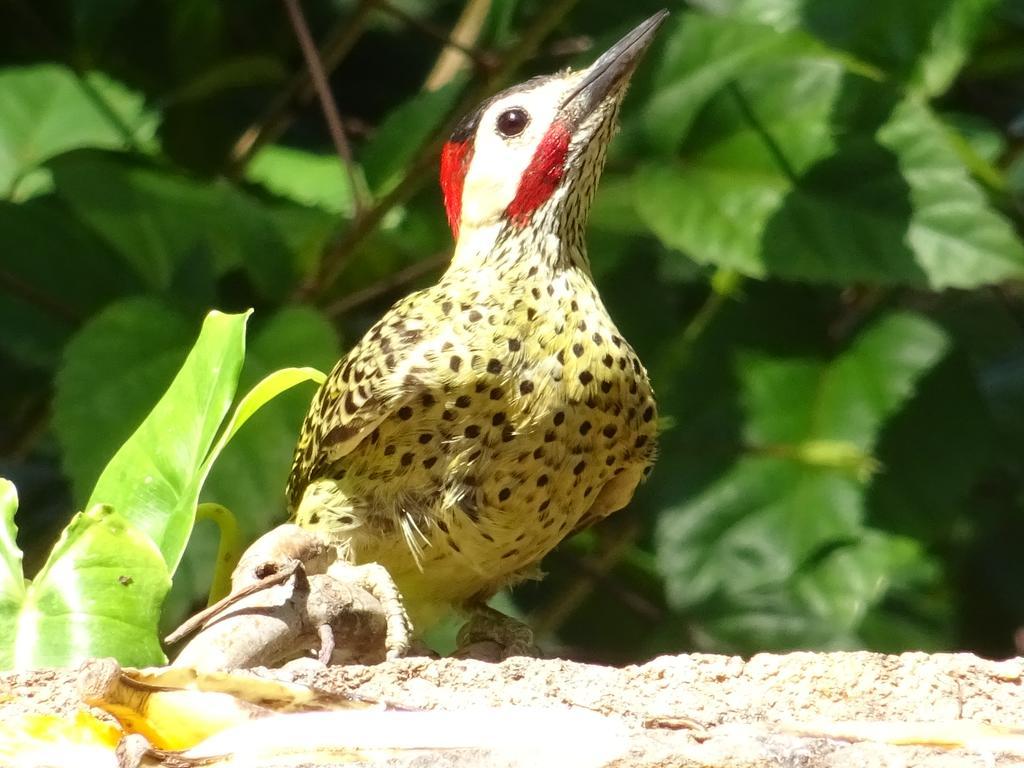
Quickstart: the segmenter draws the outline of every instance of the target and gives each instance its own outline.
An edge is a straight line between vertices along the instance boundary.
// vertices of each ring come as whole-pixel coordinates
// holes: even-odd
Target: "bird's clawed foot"
[[[389,573],[382,565],[371,563],[357,566],[338,560],[327,569],[327,574],[339,580],[356,584],[365,590],[381,604],[386,620],[386,633],[385,637],[386,659],[391,660],[404,657],[411,648],[412,626],[404,607],[402,596]]]
[[[532,630],[523,622],[485,605],[475,607],[469,619],[457,634],[457,647],[453,657],[495,662],[516,656],[540,657],[542,654],[535,644]]]

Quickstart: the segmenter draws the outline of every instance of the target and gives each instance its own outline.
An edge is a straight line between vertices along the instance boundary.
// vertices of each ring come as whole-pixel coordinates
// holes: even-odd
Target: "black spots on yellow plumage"
[[[413,407],[406,405],[399,408],[397,413],[398,417],[402,420],[408,420],[412,418],[413,412]]]
[[[455,412],[454,412],[449,409],[445,409],[442,414],[442,420],[451,422],[455,420],[456,416]]]
[[[428,470],[432,468],[436,464],[438,457],[436,456],[432,456],[425,458],[422,462],[423,467]]]
[[[594,377],[592,373],[588,369],[580,372],[578,377],[581,384],[585,386],[589,385],[593,381]]]
[[[520,394],[524,395],[528,395],[534,391],[534,383],[528,379],[524,379],[520,384],[519,388]]]
[[[487,368],[488,373],[495,374],[500,374],[503,369],[503,365],[501,361],[496,358],[492,358],[488,361]]]
[[[490,399],[496,401],[501,399],[504,395],[504,390],[500,387],[493,387],[490,391],[489,395]]]
[[[585,349],[583,344],[577,342],[573,345],[572,349],[573,353],[577,358],[581,358],[583,356]]]
[[[405,452],[401,457],[400,461],[401,465],[406,467],[411,465],[415,457],[414,452]]]
[[[613,386],[611,382],[607,380],[603,380],[600,386],[602,393],[606,394],[610,393]]]
[[[471,323],[475,323],[480,321],[483,317],[482,313],[476,309],[472,309],[468,314],[468,319]]]
[[[591,421],[585,420],[580,424],[579,430],[580,434],[585,436],[589,433],[592,428]]]
[[[468,395],[461,395],[454,401],[455,407],[464,409],[469,407],[473,399]]]
[[[634,448],[640,448],[644,446],[648,441],[648,435],[639,435],[636,439],[634,443]]]
[[[331,446],[349,440],[357,434],[358,430],[353,424],[342,424],[333,428],[323,437],[321,442],[325,446]],[[311,443],[306,450],[312,449]]]
[[[654,414],[654,410],[653,406],[649,405],[643,412],[642,417],[644,422],[650,422],[653,418]]]
[[[480,426],[473,424],[466,426],[463,432],[464,436],[471,439],[479,437],[481,430]]]
[[[498,495],[498,499],[503,502],[508,500],[510,498],[512,491],[507,487],[503,487],[500,491]]]
[[[517,352],[521,349],[522,345],[521,341],[516,338],[509,338],[507,342],[509,352]]]
[[[492,416],[491,422],[492,426],[499,426],[505,422],[506,418],[506,414],[499,411]]]
[[[437,401],[433,394],[427,392],[422,394],[420,400],[421,404],[424,408],[428,408],[433,406]]]
[[[449,367],[453,372],[458,373],[461,368],[463,362],[461,357],[457,355],[452,355],[449,361]]]
[[[549,480],[549,476],[546,474],[541,474],[537,479],[535,484],[539,487],[543,487],[548,484]]]
[[[606,368],[610,368],[613,366],[614,360],[611,354],[605,354],[602,358],[601,362]]]
[[[349,390],[345,395],[343,402],[346,414],[352,416],[358,411],[358,407],[354,399],[354,394],[352,390]]]
[[[419,436],[418,441],[421,444],[425,445],[431,442],[433,438],[433,433],[424,433]]]
[[[560,426],[565,420],[565,412],[561,410],[555,412],[553,416],[552,420],[555,426]]]
[[[602,429],[602,433],[605,437],[610,439],[614,437],[619,429],[613,424],[608,424]]]
[[[394,454],[396,450],[395,444],[390,444],[385,447],[383,453],[386,456],[390,456]]]
[[[573,469],[573,474],[578,476],[583,472],[586,467],[586,463],[584,460],[580,460]]]

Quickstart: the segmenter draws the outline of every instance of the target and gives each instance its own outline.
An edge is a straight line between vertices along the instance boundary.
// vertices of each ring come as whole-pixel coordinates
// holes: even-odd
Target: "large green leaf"
[[[106,463],[138,426],[170,383],[187,354],[194,330],[183,317],[155,299],[138,298],[114,304],[83,327],[67,346],[56,380],[53,425],[62,451],[64,472],[71,481],[76,508],[83,508]]]
[[[348,176],[337,155],[317,154],[279,145],[270,145],[259,150],[246,167],[246,178],[263,186],[271,192],[306,206],[318,207],[326,211],[351,217],[354,210],[353,194]]]
[[[963,64],[970,49],[997,0],[920,0],[865,6],[861,0],[727,0],[720,2],[715,1],[714,9],[735,19],[756,20],[784,30],[800,26],[831,44],[855,54],[929,94],[944,92]]]
[[[1010,223],[992,209],[948,140],[946,130],[925,104],[913,99],[897,100],[887,88],[853,74],[835,60],[821,58],[761,65],[745,73],[708,103],[690,132],[684,150],[686,158],[650,164],[641,171],[635,189],[637,210],[662,241],[694,259],[760,278],[769,275],[824,282],[873,281],[934,287],[971,287],[1024,275],[1024,250]]]
[[[206,319],[199,337],[169,388],[147,417],[104,469],[86,506],[110,505],[155,542],[172,572],[177,565],[192,528],[198,496],[208,469],[205,461],[233,399],[244,356],[246,314],[233,315],[211,312]]]
[[[0,201],[0,278],[7,287],[6,295],[0,303],[0,348],[17,359],[36,366],[54,367],[65,343],[80,321],[115,298],[138,290],[139,284],[123,267],[117,256],[52,198],[46,196],[18,204]]]
[[[912,397],[917,381],[947,353],[948,339],[937,326],[917,316],[901,314],[886,318],[861,334],[850,348],[828,364],[819,360],[775,358],[753,353],[742,356],[738,369],[746,418],[742,437],[746,450],[698,496],[663,510],[658,525],[658,555],[670,603],[677,610],[697,613],[703,632],[732,647],[740,647],[752,621],[766,622],[757,637],[784,647],[790,642],[853,642],[858,623],[885,592],[879,589],[897,569],[904,569],[913,546],[866,527],[865,495],[876,465],[872,455],[884,423]]]
[[[50,162],[58,197],[87,225],[104,239],[149,288],[159,291],[168,290],[176,273],[197,250],[211,253],[216,275],[238,268],[246,269],[257,286],[268,296],[281,297],[293,284],[298,271],[284,239],[267,210],[253,197],[223,181],[206,183],[174,171],[103,153],[82,151],[64,155]]]
[[[301,422],[308,408],[313,387],[299,387],[293,392],[282,393],[260,409],[230,441],[216,459],[201,493],[201,499],[225,505],[235,514],[243,539],[248,542],[284,519],[284,490]],[[320,314],[309,308],[292,308],[281,311],[253,333],[241,379],[240,389],[252,389],[246,399],[252,405],[254,394],[275,395],[279,387],[290,386],[310,380],[312,368],[329,370],[339,355],[337,337],[329,322]],[[190,608],[208,593],[217,547],[215,528],[201,523],[189,543],[167,604],[171,626],[183,619]]]
[[[10,655],[14,646],[14,619],[24,598],[26,588],[22,564],[22,553],[17,544],[17,527],[14,519],[18,506],[17,488],[9,481],[0,477],[0,668],[9,668],[12,662]]]
[[[171,582],[166,563],[150,538],[110,508],[99,504],[73,518],[37,576],[24,587],[20,602],[0,601],[0,667],[21,669],[73,665],[88,657],[113,656],[125,665],[142,666],[166,663],[156,630],[161,604]]]
[[[283,515],[283,494],[300,426],[312,396],[313,387],[276,398],[262,408],[225,448],[214,465],[202,497],[227,506],[238,515],[244,536],[252,537],[265,530]],[[314,309],[296,307],[284,310],[272,317],[253,334],[239,386],[248,389],[276,374],[276,380],[290,386],[310,379],[309,369],[330,370],[339,355],[337,336],[329,321]]]
[[[781,33],[763,24],[701,16],[690,12],[669,23],[662,34],[667,41],[658,63],[651,98],[642,113],[648,138],[664,153],[677,148],[705,103],[737,77],[766,65],[812,57],[828,57],[830,52],[811,38],[798,32]]]
[[[83,147],[118,148],[130,143],[147,144],[154,134],[156,122],[146,110],[141,96],[97,72],[81,78],[66,67],[54,64],[42,64],[0,70],[0,196],[11,198],[17,195],[17,186],[26,175],[48,159],[71,149]]]

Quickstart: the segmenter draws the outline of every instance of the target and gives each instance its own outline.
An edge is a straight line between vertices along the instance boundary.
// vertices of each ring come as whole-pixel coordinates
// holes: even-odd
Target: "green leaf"
[[[22,669],[72,665],[88,657],[113,656],[124,665],[143,666],[166,663],[156,631],[161,603],[171,583],[167,566],[151,539],[107,506],[98,505],[74,517],[55,546],[39,574],[24,589],[19,605],[2,602],[4,634],[0,649],[0,667]]]
[[[16,634],[15,628],[17,614],[24,599],[26,588],[22,564],[22,553],[17,544],[17,527],[14,519],[18,506],[18,498],[15,486],[8,480],[0,477],[0,669],[9,669],[13,664],[13,652]]]
[[[889,74],[930,95],[938,95],[946,90],[960,69],[984,24],[997,4],[997,0],[920,0],[874,5],[869,9],[859,0],[727,0],[716,4],[716,10],[736,21],[757,21],[784,30],[800,27],[825,41],[883,69]]]
[[[261,185],[273,193],[303,205],[317,207],[329,212],[350,217],[354,214],[354,200],[349,178],[337,155],[322,155],[278,145],[268,145],[259,150],[246,167],[246,179]]]
[[[212,466],[201,495],[202,500],[223,504],[235,513],[243,539],[247,543],[282,520],[285,514],[284,491],[301,423],[309,406],[313,387],[300,387],[278,396],[254,414],[243,429],[234,435]],[[319,372],[305,366],[326,370],[331,368],[339,356],[337,336],[330,322],[320,313],[304,306],[282,310],[253,331],[239,388],[251,390],[242,403],[254,404],[254,396],[261,400],[275,394],[271,389],[299,384],[308,378],[317,381]],[[170,625],[186,616],[191,606],[208,592],[217,545],[214,539],[216,532],[210,525],[199,525],[190,541],[167,603]],[[244,405],[238,404],[235,414],[237,420]]]
[[[685,149],[686,161],[662,162],[644,167],[636,180],[635,203],[640,214],[663,242],[695,260],[756,277],[771,275],[792,279],[839,283],[862,280],[936,288],[977,286],[1024,275],[1024,248],[1010,223],[992,209],[949,142],[945,129],[926,105],[910,98],[896,103],[888,89],[848,73],[833,60],[808,60],[765,65],[744,75],[709,102],[691,131]]]
[[[81,78],[65,67],[53,63],[0,70],[0,196],[16,197],[19,180],[50,158],[74,148],[87,147],[120,148],[130,142],[139,145],[151,141],[157,123],[146,110],[142,96],[97,72]]]
[[[437,91],[421,91],[388,114],[361,155],[368,185],[378,195],[390,189],[406,169],[418,150],[441,125],[454,106],[465,85],[467,78],[463,72]]]
[[[161,98],[161,102],[164,106],[191,101],[200,101],[213,98],[225,91],[256,85],[276,84],[284,80],[288,74],[280,60],[269,56],[257,55],[243,55],[217,62]]]
[[[662,32],[667,42],[657,65],[653,94],[643,113],[648,137],[660,151],[669,152],[677,148],[705,103],[737,77],[765,65],[812,56],[828,56],[827,51],[812,39],[798,32],[782,33],[762,24],[720,19],[690,13],[681,15]]]
[[[314,309],[297,307],[283,310],[268,320],[254,335],[248,351],[241,386],[250,389],[236,407],[232,419],[210,457],[212,471],[202,497],[228,506],[239,515],[244,534],[251,537],[265,530],[283,511],[283,493],[301,423],[312,397],[312,388],[281,398],[279,394],[305,381],[321,382],[323,375],[319,370],[330,369],[339,356],[337,337],[329,321]],[[251,416],[253,420],[238,435],[234,434]]]
[[[205,183],[172,171],[102,153],[83,151],[61,156],[50,162],[58,197],[115,251],[146,286],[157,291],[168,290],[178,269],[200,249],[212,254],[217,275],[236,268],[246,268],[258,288],[270,297],[282,297],[295,282],[297,268],[273,219],[256,199],[223,181]]]
[[[139,427],[107,465],[96,484],[87,507],[103,504],[111,505],[155,542],[172,572],[176,568],[192,528],[198,496],[208,469],[205,461],[233,398],[244,356],[244,335],[248,313],[235,315],[212,312],[206,318],[199,338],[167,391]]]
[[[0,305],[0,348],[16,359],[35,366],[55,367],[63,346],[74,331],[79,319],[90,315],[115,298],[139,290],[139,284],[124,270],[120,261],[101,241],[51,198],[37,198],[21,204],[0,202],[0,269],[7,289]]]
[[[301,383],[311,381],[321,385],[326,377],[324,373],[312,367],[292,367],[278,370],[270,374],[262,380],[242,398],[225,427],[220,438],[209,454],[203,468],[207,472],[228,443],[254,413],[283,392]]]
[[[62,451],[64,472],[71,481],[76,508],[83,508],[107,461],[129,437],[170,384],[186,356],[194,330],[183,317],[154,299],[131,299],[113,305],[85,325],[68,344],[56,381],[53,424]]]
[[[704,631],[735,648],[754,620],[766,622],[757,638],[769,633],[781,647],[813,637],[821,644],[852,638],[863,612],[880,599],[878,585],[906,556],[906,545],[865,526],[865,496],[872,473],[861,471],[863,463],[872,466],[872,455],[884,424],[912,397],[918,380],[947,354],[948,340],[939,327],[915,315],[899,314],[887,317],[862,333],[849,349],[829,363],[811,359],[780,359],[752,353],[742,356],[738,371],[746,420],[743,430],[744,453],[695,497],[669,507],[660,514],[656,541],[670,605],[699,616]],[[886,550],[866,543],[884,539]]]

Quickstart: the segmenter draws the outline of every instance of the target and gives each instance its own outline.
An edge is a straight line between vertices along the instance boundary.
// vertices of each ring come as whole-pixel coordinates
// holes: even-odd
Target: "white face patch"
[[[533,158],[536,149],[552,123],[564,97],[570,92],[579,79],[580,72],[564,77],[560,77],[541,84],[530,91],[512,94],[493,102],[481,116],[475,138],[473,159],[465,179],[462,196],[461,220],[465,228],[485,226],[498,220],[515,197],[523,174]],[[499,115],[517,106],[529,115],[529,121],[525,129],[516,136],[506,137],[499,132],[497,126]]]

